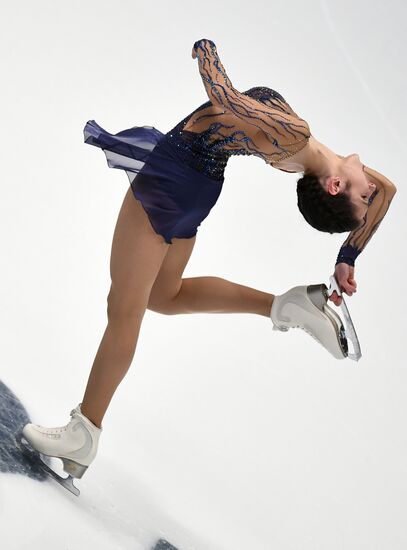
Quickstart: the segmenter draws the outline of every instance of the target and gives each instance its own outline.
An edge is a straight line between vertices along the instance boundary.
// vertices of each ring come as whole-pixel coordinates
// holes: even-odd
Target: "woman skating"
[[[255,87],[242,93],[236,90],[228,78],[212,41],[203,38],[194,44],[192,57],[197,58],[200,72],[209,100],[164,134],[152,126],[134,127],[112,135],[91,119],[84,127],[85,142],[103,149],[110,167],[125,170],[130,183],[121,208],[113,237],[110,266],[112,283],[107,301],[108,323],[94,361],[82,403],[71,411],[71,421],[61,428],[46,428],[31,424],[25,426],[23,433],[28,442],[43,454],[62,458],[65,471],[79,479],[96,456],[103,418],[115,391],[128,370],[134,356],[141,324],[146,309],[169,315],[198,312],[219,313],[255,313],[271,319],[275,328],[282,330],[297,326],[312,334],[335,358],[344,358],[335,319],[339,316],[327,305],[318,308],[306,285],[292,289],[278,296],[214,277],[181,278],[196,241],[197,229],[215,204],[222,190],[225,166],[231,155],[256,155],[278,170],[304,173],[297,183],[298,205],[306,221],[319,230],[332,233],[351,231],[339,252],[335,267],[335,276],[342,291],[349,295],[355,293],[354,264],[386,213],[397,188],[387,178],[362,164],[357,154],[344,157],[336,154],[312,136],[308,123],[296,114],[283,96],[268,87]],[[338,306],[341,299],[335,293],[329,298]]]

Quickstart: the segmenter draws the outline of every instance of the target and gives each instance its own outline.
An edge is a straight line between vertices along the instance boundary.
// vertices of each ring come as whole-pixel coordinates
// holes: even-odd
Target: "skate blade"
[[[362,356],[361,349],[358,337],[348,309],[341,291],[334,275],[330,276],[330,286],[326,293],[329,298],[335,289],[338,296],[342,298],[342,301],[340,306],[344,317],[345,325],[345,336],[352,345],[353,349],[353,353],[348,351],[348,357],[354,361],[358,361]]]
[[[76,496],[80,496],[80,491],[73,483],[73,478],[70,474],[65,478],[58,474],[43,461],[41,457],[41,453],[32,448],[28,441],[24,437],[21,433],[16,438],[16,442],[23,453],[29,458],[35,461],[42,470],[53,478],[61,485],[69,491]]]
[[[342,322],[340,316],[327,305],[325,305],[323,311],[330,319],[332,324],[335,329],[337,340],[340,347],[341,352],[344,358],[348,357],[349,355],[348,341],[346,337],[345,329]]]

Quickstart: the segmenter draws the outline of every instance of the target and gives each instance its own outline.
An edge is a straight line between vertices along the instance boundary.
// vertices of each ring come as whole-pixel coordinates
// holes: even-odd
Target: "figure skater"
[[[192,57],[198,60],[199,70],[209,99],[165,134],[151,126],[133,127],[112,135],[91,119],[84,127],[85,142],[103,149],[109,167],[125,170],[130,183],[119,213],[113,237],[110,265],[111,285],[107,300],[107,325],[93,364],[82,401],[71,413],[71,421],[65,426],[51,429],[28,423],[23,430],[23,435],[33,448],[45,455],[61,458],[69,478],[81,478],[96,456],[103,418],[115,391],[127,372],[134,356],[141,324],[146,309],[168,315],[202,312],[211,313],[251,313],[270,318],[275,329],[284,331],[296,327],[304,329],[338,359],[344,358],[334,310],[307,285],[295,287],[278,296],[231,282],[218,277],[181,278],[196,241],[197,229],[215,204],[222,190],[225,166],[232,155],[256,155],[274,168],[292,173],[303,172],[297,183],[298,206],[305,220],[317,230],[331,233],[351,231],[338,254],[334,271],[340,290],[352,297],[357,287],[354,275],[355,261],[384,217],[396,191],[395,185],[382,175],[363,165],[357,153],[344,157],[335,153],[311,134],[308,123],[297,115],[281,94],[267,87],[255,87],[241,93],[232,85],[219,58],[215,44],[211,40],[202,39],[193,44]],[[337,306],[341,304],[342,297],[335,292],[329,298]]]

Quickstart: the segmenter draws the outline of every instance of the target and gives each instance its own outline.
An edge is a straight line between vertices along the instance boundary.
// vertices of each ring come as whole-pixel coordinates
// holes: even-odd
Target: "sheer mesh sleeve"
[[[354,267],[355,260],[360,254],[376,231],[387,212],[391,202],[397,190],[395,185],[383,175],[368,167],[365,167],[365,171],[368,175],[369,180],[376,184],[376,189],[370,199],[367,213],[361,226],[351,232],[343,244],[338,255],[336,263],[346,263]]]
[[[212,40],[202,39],[194,43],[194,49],[198,58],[199,70],[208,96],[213,105],[221,108],[239,120],[239,128],[251,139],[255,140],[261,130],[266,138],[263,151],[272,162],[277,162],[294,154],[300,150],[306,145],[311,134],[308,123],[302,119],[286,104],[283,109],[264,104],[236,90],[232,84],[218,56],[216,46]]]

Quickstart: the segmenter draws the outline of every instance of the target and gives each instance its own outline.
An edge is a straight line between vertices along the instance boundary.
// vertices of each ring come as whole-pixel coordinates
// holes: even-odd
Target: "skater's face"
[[[328,182],[327,191],[332,194],[336,194],[341,192],[345,192],[349,195],[354,207],[357,218],[363,223],[369,206],[369,199],[376,190],[375,184],[369,181],[365,172],[363,163],[361,162],[358,154],[351,154],[343,159],[337,176],[330,177]]]

